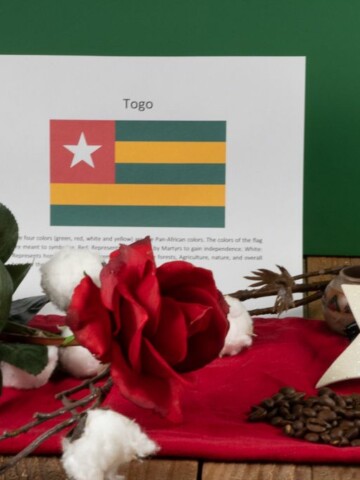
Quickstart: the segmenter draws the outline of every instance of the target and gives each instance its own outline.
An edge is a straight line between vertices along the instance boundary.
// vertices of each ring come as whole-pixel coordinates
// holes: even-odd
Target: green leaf
[[[5,267],[1,261],[0,264],[0,332],[4,327],[8,319],[10,310],[13,291],[13,284],[10,275]]]
[[[18,239],[18,226],[16,220],[14,216],[9,209],[2,204],[0,204],[0,259],[4,264],[12,254],[16,246]]]
[[[46,366],[48,362],[48,351],[46,346],[14,343],[7,344],[3,343],[0,346],[0,359],[33,375],[39,375]]]
[[[15,292],[18,287],[27,274],[30,269],[32,265],[33,264],[7,264],[9,265],[5,265],[5,266],[9,273],[12,279],[13,285],[13,292]]]

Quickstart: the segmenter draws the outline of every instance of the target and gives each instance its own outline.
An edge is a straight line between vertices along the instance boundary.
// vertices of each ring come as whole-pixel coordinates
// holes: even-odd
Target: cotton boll
[[[58,360],[58,348],[54,346],[48,346],[48,364],[41,373],[37,375],[33,375],[10,364],[5,362],[1,362],[1,370],[3,378],[3,387],[11,387],[19,389],[26,389],[39,388],[47,383],[57,364]]]
[[[120,467],[134,459],[148,456],[157,452],[158,447],[140,428],[138,424],[126,417],[111,410],[94,409],[87,412],[87,417],[84,430],[79,438],[73,441],[66,438],[63,441],[63,450],[62,463],[67,475],[75,480],[112,480],[124,478],[116,474]]]
[[[69,305],[74,290],[85,274],[91,277],[95,284],[100,285],[99,275],[102,268],[102,261],[99,255],[90,251],[65,248],[57,253],[47,262],[40,267],[41,277],[41,286],[52,302],[62,311],[66,311]]]
[[[235,355],[240,352],[243,348],[251,346],[253,333],[253,321],[249,314],[243,305],[238,299],[229,296],[225,296],[225,300],[229,306],[228,322],[229,320],[229,330],[225,340],[224,346],[219,356],[231,355],[229,356]]]
[[[91,354],[89,350],[81,346],[63,347],[59,349],[59,361],[62,368],[72,375],[78,378],[85,378],[94,376],[101,372],[105,365],[100,362]]]

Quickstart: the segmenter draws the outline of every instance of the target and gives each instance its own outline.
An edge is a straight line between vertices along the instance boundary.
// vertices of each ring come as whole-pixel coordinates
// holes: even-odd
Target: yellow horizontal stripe
[[[51,184],[51,205],[103,205],[168,206],[225,206],[225,185],[142,185],[128,184],[124,185],[116,184]]]
[[[215,163],[224,164],[226,156],[226,144],[223,142],[115,142],[115,162],[118,163]]]

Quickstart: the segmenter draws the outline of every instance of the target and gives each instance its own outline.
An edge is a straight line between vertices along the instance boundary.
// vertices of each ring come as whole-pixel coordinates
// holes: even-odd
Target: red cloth
[[[120,412],[136,419],[146,431],[161,447],[160,456],[196,458],[229,461],[273,461],[303,463],[330,463],[335,462],[360,463],[360,447],[336,447],[311,443],[285,436],[279,429],[265,423],[248,423],[245,418],[251,406],[276,393],[280,387],[289,385],[313,395],[316,382],[333,361],[349,345],[347,340],[329,331],[323,322],[296,318],[282,319],[256,319],[254,345],[237,356],[219,359],[195,374],[195,383],[183,393],[184,422],[180,424],[173,424],[151,412],[137,407],[120,397],[114,386],[106,403]],[[68,378],[51,382],[38,390],[28,391],[5,389],[0,399],[0,431],[13,429],[29,420],[35,411],[45,412],[58,408],[59,404],[53,400],[53,394],[77,383],[74,379]],[[36,431],[0,442],[0,454],[14,453],[54,423],[48,422],[37,427]],[[38,454],[55,454],[60,452],[60,436],[50,439],[37,450]],[[340,393],[360,392],[360,380],[340,383],[333,389]]]

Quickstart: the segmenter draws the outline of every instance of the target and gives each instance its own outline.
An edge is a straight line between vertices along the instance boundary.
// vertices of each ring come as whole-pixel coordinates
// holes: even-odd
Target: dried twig
[[[74,417],[72,417],[56,425],[43,433],[39,436],[32,442],[26,447],[14,456],[10,458],[10,460],[0,466],[0,474],[15,466],[19,461],[29,455],[42,443],[53,435],[57,433],[76,422],[78,420]]]
[[[276,296],[274,306],[266,308],[251,310],[248,312],[252,315],[273,314],[279,314],[291,308],[308,304],[321,298],[325,289],[330,280],[319,281],[310,283],[294,283],[298,280],[302,280],[317,276],[330,275],[336,275],[344,266],[314,271],[294,276],[291,276],[284,267],[278,266],[280,272],[275,272],[265,269],[260,269],[252,273],[252,276],[244,277],[256,282],[251,285],[257,288],[236,291],[229,295],[243,301],[270,296]],[[293,293],[313,293],[299,300],[293,301]]]
[[[323,294],[322,292],[317,292],[312,295],[307,296],[302,299],[301,299],[294,301],[294,306],[293,308],[306,305],[321,298]],[[248,313],[252,316],[256,316],[268,314],[278,314],[279,312],[277,311],[275,306],[266,308],[250,310],[249,311]]]
[[[241,290],[228,294],[230,296],[237,298],[241,301],[245,301],[251,299],[261,298],[264,297],[277,295],[279,289],[273,288],[266,290],[261,289]],[[329,282],[327,281],[323,281],[310,284],[295,284],[291,291],[294,293],[304,293],[316,291],[325,289]]]
[[[57,399],[61,399],[61,397],[71,395],[88,387],[89,387],[89,385],[97,383],[100,380],[110,375],[110,366],[108,366],[98,374],[95,376],[91,378],[86,380],[72,388],[67,390],[65,390],[55,395],[56,400]]]

